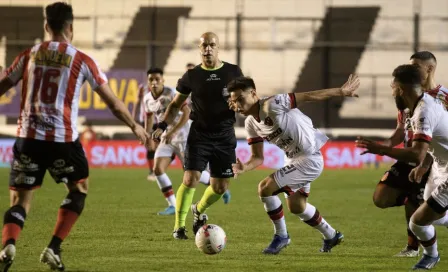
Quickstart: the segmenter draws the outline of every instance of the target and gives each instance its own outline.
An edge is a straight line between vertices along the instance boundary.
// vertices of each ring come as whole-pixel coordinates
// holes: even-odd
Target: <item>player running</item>
[[[248,162],[242,163],[238,158],[232,169],[236,175],[240,175],[263,164],[263,139],[276,145],[286,153],[285,166],[267,177],[259,183],[258,192],[265,209],[273,224],[275,233],[272,242],[262,252],[266,254],[277,254],[291,242],[287,231],[282,204],[277,194],[284,192],[286,197],[289,210],[307,224],[317,229],[324,236],[321,252],[331,252],[332,248],[343,241],[344,235],[336,230],[325,220],[314,206],[307,203],[311,182],[318,178],[322,172],[324,166],[323,157],[320,150],[329,139],[326,135],[313,127],[312,121],[297,108],[301,102],[324,100],[334,96],[358,96],[354,93],[359,86],[359,79],[355,76],[350,76],[348,80],[341,88],[337,88],[303,93],[280,94],[260,99],[257,95],[255,84],[251,78],[241,77],[229,82],[226,89],[230,92],[231,108],[246,116],[245,126],[252,155]]]
[[[356,147],[366,148],[365,153],[370,153],[389,156],[400,161],[416,163],[417,167],[410,172],[409,179],[413,182],[421,182],[422,177],[428,170],[432,161],[431,170],[425,188],[424,197],[425,201],[410,218],[409,228],[419,240],[423,248],[423,256],[413,269],[432,269],[440,260],[437,245],[435,230],[431,224],[447,226],[448,220],[444,213],[448,208],[448,121],[448,114],[441,100],[437,99],[422,91],[421,83],[423,74],[419,66],[415,65],[401,65],[394,70],[392,88],[396,103],[399,110],[409,109],[409,120],[413,135],[412,146],[401,149],[384,146],[358,136]]]
[[[241,69],[236,65],[221,61],[218,57],[219,47],[219,40],[216,34],[208,32],[201,35],[199,47],[202,58],[202,64],[186,72],[178,82],[177,89],[178,93],[174,99],[169,105],[163,120],[158,124],[158,128],[153,134],[153,138],[158,138],[174,120],[183,104],[191,93],[192,105],[192,112],[190,116],[192,121],[185,152],[185,171],[183,181],[177,193],[176,217],[173,235],[174,239],[188,239],[185,227],[185,220],[193,198],[202,171],[204,171],[209,163],[211,176],[211,185],[205,191],[200,201],[191,206],[193,214],[193,230],[194,234],[206,223],[207,217],[204,213],[207,209],[221,198],[228,189],[229,178],[233,177],[232,166],[236,159],[235,151],[236,145],[236,139],[234,129],[235,113],[228,108],[228,93],[225,87],[230,80],[242,75]]]
[[[384,175],[376,187],[373,198],[375,205],[380,208],[386,208],[400,206],[404,205],[407,224],[409,226],[409,219],[418,207],[423,202],[423,194],[426,182],[429,175],[429,171],[423,176],[421,183],[414,183],[410,181],[408,177],[411,171],[417,164],[397,161]],[[434,76],[437,64],[436,58],[431,52],[425,51],[421,51],[412,55],[410,59],[410,63],[419,67],[422,77],[422,90],[432,96],[442,100],[446,107],[448,89],[435,83]],[[411,147],[413,138],[412,128],[409,117],[409,109],[398,111],[397,125],[396,129],[391,137],[381,144],[391,147],[394,147],[403,142],[405,147]],[[399,257],[417,257],[419,254],[419,245],[418,240],[409,228],[407,228],[408,238],[408,243],[406,247],[394,256]]]
[[[34,46],[21,53],[6,71],[5,76],[0,82],[0,97],[22,79],[22,93],[18,123],[17,138],[13,148],[13,157],[9,182],[11,206],[5,213],[2,234],[2,242],[3,248],[0,252],[0,271],[8,271],[16,255],[16,243],[30,209],[33,190],[41,186],[47,169],[56,182],[65,184],[69,192],[60,207],[52,239],[40,256],[41,262],[48,264],[51,269],[63,271],[64,267],[61,259],[60,248],[62,242],[68,235],[83,210],[87,194],[89,169],[86,157],[78,138],[77,124],[79,97],[82,84],[87,81],[109,107],[115,116],[129,126],[140,141],[144,143],[149,139],[144,129],[135,123],[125,106],[113,93],[107,83],[107,78],[93,59],[70,44],[73,37],[73,15],[72,6],[59,2],[46,6],[46,29],[52,40]]]
[[[160,215],[175,215],[176,199],[173,192],[171,180],[166,173],[166,169],[171,163],[174,154],[179,158],[183,166],[184,160],[184,154],[187,138],[190,128],[189,119],[190,109],[186,102],[181,107],[178,115],[172,124],[168,128],[162,136],[161,142],[158,145],[155,152],[155,161],[154,172],[159,187],[168,202],[168,206],[165,210],[158,213]],[[170,88],[164,86],[163,71],[159,68],[152,68],[148,70],[148,79],[150,90],[144,97],[143,102],[144,109],[147,115],[145,126],[148,133],[152,132],[154,118],[157,122],[162,119],[168,106],[175,96],[175,91]],[[208,186],[210,183],[210,173],[207,171],[202,171],[199,182]]]

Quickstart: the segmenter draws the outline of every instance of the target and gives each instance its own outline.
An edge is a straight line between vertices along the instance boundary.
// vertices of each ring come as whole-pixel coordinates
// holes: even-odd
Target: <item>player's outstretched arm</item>
[[[113,114],[120,120],[126,124],[127,126],[131,128],[133,132],[140,141],[142,143],[146,145],[149,141],[149,135],[145,132],[144,128],[137,124],[132,117],[130,113],[122,101],[116,97],[108,85],[109,84],[103,84],[95,90],[103,101],[104,101]]]
[[[360,97],[356,92],[360,85],[360,81],[358,76],[351,74],[347,81],[343,86],[339,88],[335,88],[325,89],[307,92],[298,93],[294,93],[296,105],[298,106],[306,102],[313,102],[326,100],[332,97]]]
[[[363,148],[367,149],[361,154],[371,153],[381,155],[385,155],[400,161],[417,163],[419,165],[423,164],[425,160],[429,146],[429,142],[417,141],[413,141],[412,147],[404,148],[394,148],[382,145],[377,143],[373,141],[359,136],[357,141],[356,139],[356,147]]]
[[[4,77],[4,78],[0,80],[0,97],[1,97],[9,90],[14,86],[10,79],[6,77]]]
[[[237,157],[237,162],[234,164],[232,164],[233,171],[235,175],[235,179],[239,175],[252,170],[263,164],[264,160],[263,149],[263,142],[259,142],[251,145],[251,153],[252,153],[251,157],[248,162],[244,163],[242,163]]]

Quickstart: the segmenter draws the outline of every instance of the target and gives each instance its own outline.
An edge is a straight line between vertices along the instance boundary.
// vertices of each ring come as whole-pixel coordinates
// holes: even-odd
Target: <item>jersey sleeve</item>
[[[258,135],[255,129],[251,123],[249,118],[246,118],[245,123],[245,129],[246,131],[248,144],[250,145],[258,143],[263,142],[263,138]]]
[[[93,90],[95,90],[102,85],[107,83],[108,81],[106,76],[101,70],[99,66],[93,59],[86,55],[84,55],[83,62],[83,74]]]
[[[176,90],[180,93],[185,95],[189,95],[192,91],[190,82],[189,77],[189,72],[187,71],[178,81],[176,88]]]
[[[287,112],[291,109],[297,108],[296,107],[295,97],[293,93],[289,93],[287,94],[280,94],[269,98],[269,104],[268,102],[269,107],[268,112],[274,113],[277,114]]]
[[[405,127],[405,115],[403,111],[398,111],[397,122],[397,128],[402,129],[406,128]]]
[[[413,141],[421,141],[429,143],[431,142],[432,138],[433,131],[437,123],[437,118],[435,110],[431,109],[427,107],[422,107],[419,111],[415,113],[417,115],[413,119],[414,134]]]
[[[24,51],[16,57],[13,63],[5,72],[5,77],[7,78],[15,85],[22,79],[24,72],[26,68],[27,59],[29,59],[29,57],[30,49]]]

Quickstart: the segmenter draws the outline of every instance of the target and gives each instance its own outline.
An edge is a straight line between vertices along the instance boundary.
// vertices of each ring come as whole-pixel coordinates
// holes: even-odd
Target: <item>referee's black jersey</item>
[[[229,97],[226,87],[227,83],[236,77],[243,76],[241,69],[237,66],[226,62],[222,62],[222,66],[214,69],[206,69],[199,65],[194,68],[187,71],[178,82],[176,89],[179,93],[187,95],[191,94],[192,106],[192,110],[189,118],[194,121],[196,129],[208,131],[217,131],[226,130],[232,128],[235,122],[235,113],[229,109],[227,101]]]

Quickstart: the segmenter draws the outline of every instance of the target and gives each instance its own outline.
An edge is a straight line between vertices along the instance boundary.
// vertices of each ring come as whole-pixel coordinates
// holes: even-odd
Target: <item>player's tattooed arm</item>
[[[356,92],[360,85],[360,81],[357,75],[350,75],[347,81],[343,86],[339,88],[335,88],[325,89],[313,91],[308,92],[294,93],[295,99],[295,104],[298,105],[302,104],[306,102],[313,102],[326,100],[333,97],[360,97]]]
[[[237,162],[234,164],[232,164],[233,171],[235,175],[235,179],[239,175],[244,173],[245,172],[252,170],[263,164],[264,160],[263,149],[263,142],[259,142],[251,145],[251,152],[252,154],[248,162],[244,163],[242,163],[237,157]]]
[[[160,140],[160,138],[164,131],[167,129],[168,125],[172,124],[175,118],[182,107],[185,103],[188,97],[188,95],[180,94],[182,93],[177,93],[176,95],[167,108],[164,117],[162,121],[158,123],[157,128],[152,135],[152,138],[156,140]]]
[[[413,141],[412,147],[402,148],[394,148],[382,145],[371,140],[362,137],[358,137],[358,140],[356,140],[356,147],[363,148],[367,149],[361,154],[371,153],[381,155],[385,155],[400,161],[418,163],[416,164],[420,165],[424,162],[429,146],[429,142],[423,141]]]

